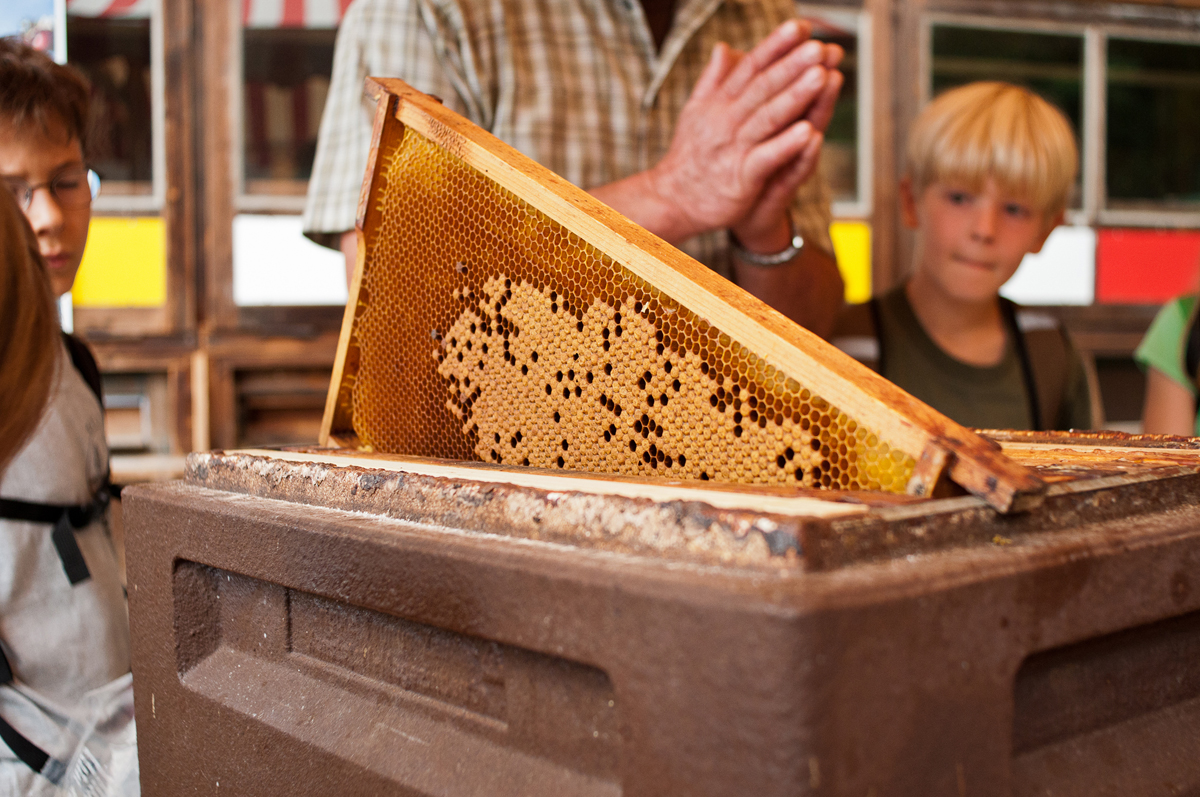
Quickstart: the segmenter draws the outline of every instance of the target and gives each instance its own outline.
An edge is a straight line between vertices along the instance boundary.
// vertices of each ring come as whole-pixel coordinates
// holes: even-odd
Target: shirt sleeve
[[[330,87],[320,125],[317,146],[303,217],[304,234],[321,245],[339,249],[339,235],[354,228],[373,130],[374,103],[365,93],[366,77],[398,77],[419,90],[440,97],[450,109],[463,114],[467,105],[462,95],[465,85],[448,56],[459,42],[445,40],[446,32],[432,4],[416,0],[355,0],[348,8],[337,35]]]
[[[1182,351],[1184,328],[1190,316],[1196,297],[1189,297],[1175,300],[1165,305],[1158,314],[1134,354],[1135,360],[1145,371],[1152,367],[1187,389],[1192,395],[1196,395],[1196,386],[1184,372]]]

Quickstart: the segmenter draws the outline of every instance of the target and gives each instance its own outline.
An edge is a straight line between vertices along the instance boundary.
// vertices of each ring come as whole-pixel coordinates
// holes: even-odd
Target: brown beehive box
[[[1200,793],[1200,514],[1200,443],[1194,440],[1102,434],[975,433],[946,420],[636,227],[397,81],[377,82],[376,142],[359,212],[364,243],[326,414],[325,447],[192,455],[185,482],[125,491],[130,609],[142,786],[144,794],[433,795],[1111,795]]]

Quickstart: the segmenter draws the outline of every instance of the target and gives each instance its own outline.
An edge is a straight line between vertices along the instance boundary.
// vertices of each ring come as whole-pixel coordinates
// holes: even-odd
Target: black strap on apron
[[[0,498],[0,519],[53,524],[51,538],[70,583],[75,585],[89,578],[90,574],[83,556],[75,538],[75,531],[84,528],[102,515],[110,499],[106,478],[104,488],[98,491],[90,503],[83,505],[64,505],[37,503],[13,499]]]
[[[17,758],[30,767],[33,771],[42,775],[57,785],[61,782],[67,766],[61,761],[52,757],[0,716],[0,737]],[[13,680],[12,669],[2,648],[0,648],[0,686],[10,685]]]

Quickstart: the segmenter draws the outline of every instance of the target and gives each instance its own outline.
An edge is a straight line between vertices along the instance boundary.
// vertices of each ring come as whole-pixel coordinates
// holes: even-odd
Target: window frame
[[[233,149],[231,156],[232,179],[235,193],[234,198],[235,213],[258,213],[292,215],[302,214],[307,200],[308,181],[296,180],[297,185],[303,184],[305,190],[297,194],[252,193],[247,191],[247,182],[245,174],[245,148],[246,144],[245,111],[244,34],[246,26],[239,15],[235,25],[230,63],[231,75],[231,95],[232,105],[230,109],[231,137]],[[337,26],[328,29],[336,32]]]
[[[142,215],[162,215],[166,202],[167,184],[166,106],[165,26],[163,9],[164,0],[152,0],[150,19],[150,56],[151,164],[151,190],[150,194],[106,193],[101,187],[101,192],[92,203],[92,211],[101,215],[127,216]],[[64,42],[67,63],[71,63],[69,50]]]

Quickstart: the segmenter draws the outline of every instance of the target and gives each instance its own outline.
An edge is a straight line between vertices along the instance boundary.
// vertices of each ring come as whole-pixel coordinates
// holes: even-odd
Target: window
[[[844,83],[822,147],[820,168],[829,184],[833,197],[832,209],[835,219],[830,231],[839,266],[846,288],[846,300],[853,302],[865,301],[871,293],[871,229],[867,221],[871,213],[872,199],[871,56],[869,14],[860,11],[800,4],[797,12],[812,23],[814,38],[840,45],[846,53],[840,68],[844,76]]]
[[[319,126],[330,84],[337,25],[349,0],[309,0],[303,4],[280,3],[269,0],[242,0],[241,7],[241,86],[239,134],[234,171],[239,175],[237,206],[239,212],[233,220],[233,297],[238,306],[344,305],[347,297],[342,254],[316,245],[302,235],[299,213],[303,208],[317,143]]]
[[[68,23],[68,47],[71,62],[87,74],[92,84],[92,115],[88,134],[90,163],[105,181],[105,188],[112,192],[139,194],[152,194],[153,167],[150,19],[114,19],[70,17]]]
[[[870,73],[869,18],[865,13],[837,8],[800,5],[797,11],[813,25],[814,38],[840,45],[846,53],[840,69],[845,79],[832,120],[826,132],[821,159],[821,168],[832,189],[835,216],[861,218],[870,214],[871,142],[869,77]]]
[[[69,0],[66,4],[67,61],[86,74],[92,87],[87,153],[89,164],[102,178],[101,192],[94,202],[87,248],[71,294],[75,328],[85,333],[143,334],[162,331],[167,324],[166,229],[161,213],[166,192],[164,74],[162,50],[161,0]]]
[[[1196,44],[1129,39],[1113,36],[1107,40],[1106,77],[1107,104],[1105,169],[1106,173],[1107,207],[1117,209],[1150,207],[1177,210],[1200,210],[1200,46]]]
[[[102,178],[103,188],[94,208],[100,212],[131,212],[158,211],[163,201],[165,172],[161,95],[162,83],[160,48],[157,20],[159,3],[146,0],[130,3],[98,3],[85,0],[72,0],[67,7],[67,60],[86,74],[92,84],[92,116],[88,133],[89,163]]]
[[[1081,137],[1081,176],[1068,225],[1055,230],[1040,257],[1032,257],[1005,289],[1006,296],[1028,303],[1155,303],[1171,298],[1192,285],[1198,268],[1195,253],[1200,234],[1200,132],[1200,35],[1162,31],[1151,32],[1115,26],[937,16],[929,19],[929,70],[927,87],[931,94],[971,80],[996,79],[1026,85],[1065,111]]]
[[[247,1],[243,6],[241,151],[243,208],[294,211],[301,209],[315,154],[319,126],[331,75],[339,7],[335,2],[324,14],[288,15],[289,6]],[[319,12],[323,5],[311,2],[306,9]]]

